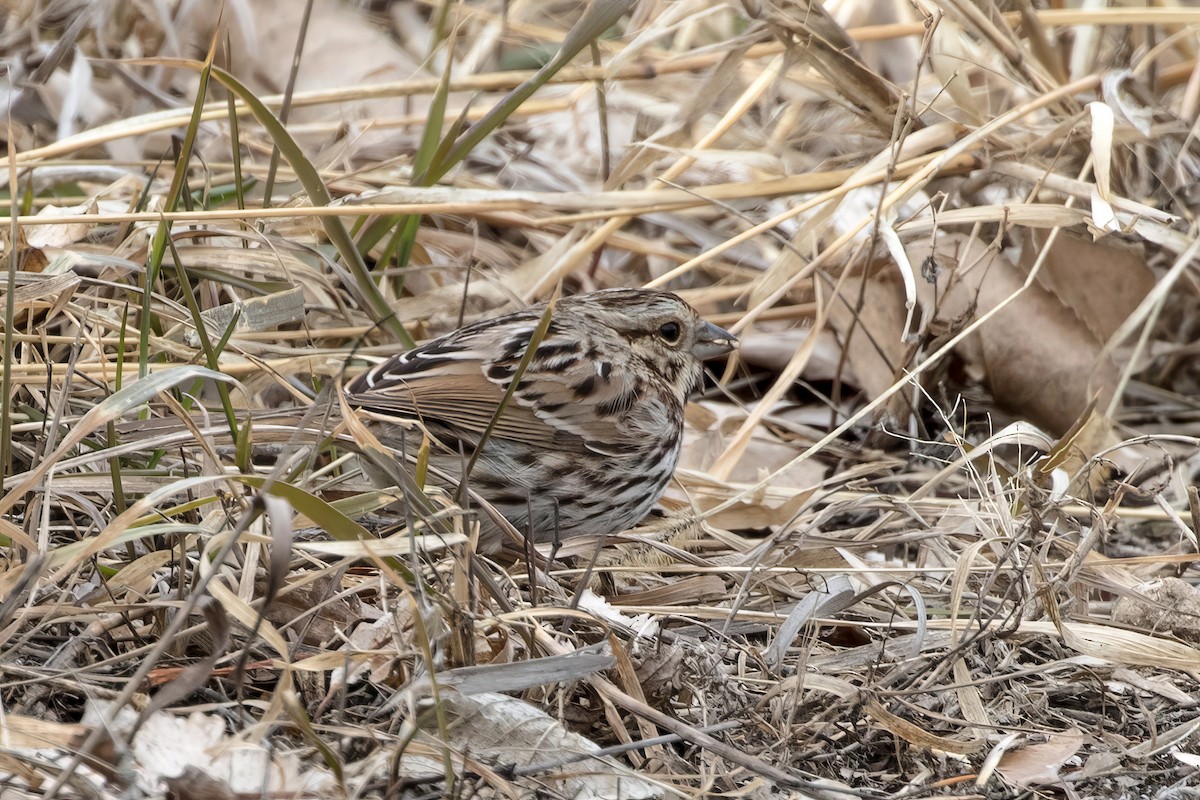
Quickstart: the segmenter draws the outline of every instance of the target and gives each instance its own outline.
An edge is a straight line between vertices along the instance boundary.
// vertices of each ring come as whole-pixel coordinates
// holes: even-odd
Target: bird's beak
[[[699,328],[692,351],[697,359],[702,360],[716,357],[727,353],[735,349],[739,343],[737,337],[725,330],[711,323],[704,321]]]

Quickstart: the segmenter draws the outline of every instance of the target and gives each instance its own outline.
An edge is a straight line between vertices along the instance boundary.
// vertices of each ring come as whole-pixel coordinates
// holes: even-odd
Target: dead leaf
[[[1023,242],[1018,264],[978,241],[945,235],[933,249],[925,242],[907,246],[910,262],[925,265],[927,280],[917,285],[919,300],[928,314],[936,307],[936,319],[950,336],[977,319],[992,313],[982,326],[955,349],[968,374],[984,383],[996,401],[1013,414],[1058,435],[1070,428],[1096,396],[1100,408],[1106,407],[1118,384],[1119,365],[1104,354],[1103,346],[1150,290],[1155,282],[1140,249],[1111,236],[1095,243],[1076,233],[1060,231],[1032,284],[1025,288],[1030,270],[1048,242],[1046,232],[1022,229],[1012,233]],[[892,269],[879,269],[866,277],[847,280],[829,315],[846,344],[848,362],[858,383],[871,398],[883,392],[912,365],[909,345],[904,342],[904,295]],[[894,416],[905,413],[903,393],[888,408]]]
[[[472,753],[477,759],[520,767],[545,766],[545,771],[538,770],[537,784],[541,787],[551,784],[556,792],[566,797],[620,798],[657,798],[663,796],[663,790],[656,784],[632,773],[615,759],[590,755],[600,749],[595,743],[566,729],[561,723],[534,706],[519,699],[493,693],[467,696],[448,691],[441,698],[451,719],[451,744],[460,751]]]
[[[159,795],[159,782],[198,773],[238,795],[322,795],[335,792],[337,783],[328,771],[314,763],[303,763],[294,755],[228,736],[222,717],[195,712],[185,717],[158,711],[148,717],[138,729],[130,747],[130,774],[135,776],[140,794]],[[132,707],[125,707],[117,711],[110,730],[114,738],[126,738],[139,714]],[[101,725],[112,710],[108,701],[90,701],[84,715],[84,725]]]
[[[1111,236],[1095,241],[1074,231],[1061,230],[1037,277],[1038,283],[1072,311],[1101,344],[1114,334],[1155,285],[1155,276],[1146,263],[1145,249],[1142,244]],[[1027,228],[1019,260],[1021,267],[1028,272],[1037,256],[1046,245],[1048,231]]]
[[[30,247],[41,249],[48,248],[62,248],[80,241],[92,231],[94,225],[84,222],[72,222],[68,223],[30,226],[27,230],[26,240]],[[75,206],[61,207],[51,204],[47,205],[40,210],[36,216],[42,219],[51,219],[63,217],[74,217],[80,215],[93,215],[97,213],[95,202],[89,201],[83,204]]]
[[[1008,782],[1021,788],[1037,784],[1062,783],[1062,767],[1074,758],[1088,738],[1080,731],[1072,729],[1067,731],[1048,735],[1045,742],[1027,745],[1023,748],[1007,751],[996,768]]]

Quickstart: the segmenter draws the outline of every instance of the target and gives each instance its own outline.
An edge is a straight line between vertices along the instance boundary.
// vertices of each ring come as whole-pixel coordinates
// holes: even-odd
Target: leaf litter
[[[9,8],[4,36],[7,180],[3,466],[0,530],[0,780],[16,796],[495,796],[656,797],[721,793],[877,798],[1021,793],[1165,797],[1197,783],[1197,490],[1197,188],[1200,184],[1200,11],[1174,2],[1140,8],[975,2],[730,4],[708,0],[577,3],[344,4],[231,0],[217,19],[188,4],[32,4]],[[368,433],[327,410],[339,384],[409,336],[418,340],[547,296],[561,283],[569,292],[624,285],[665,285],[744,339],[741,357],[716,366],[689,415],[683,464],[659,511],[634,532],[555,543],[501,560],[473,553],[473,510],[409,480],[386,492],[360,478],[353,453]],[[581,50],[566,66],[551,60],[564,44]]]

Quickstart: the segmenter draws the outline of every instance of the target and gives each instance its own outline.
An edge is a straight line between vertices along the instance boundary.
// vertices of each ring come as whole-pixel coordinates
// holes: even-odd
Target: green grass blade
[[[439,179],[469,154],[472,149],[497,128],[524,102],[564,67],[579,53],[619,21],[622,16],[632,8],[634,0],[601,0],[592,4],[568,33],[556,55],[528,79],[513,90],[460,137],[441,160],[431,166],[429,177],[431,182]]]
[[[165,200],[165,211],[176,211],[181,198],[186,192],[186,180],[188,168],[194,148],[212,72],[216,41],[214,40],[200,69],[200,80],[193,106],[192,114],[177,158],[171,185]],[[150,349],[149,340],[154,321],[152,310],[153,289],[160,271],[171,229],[170,223],[164,218],[157,227],[150,246],[146,268],[143,277],[142,311],[139,321],[139,377],[146,377],[149,372]]]

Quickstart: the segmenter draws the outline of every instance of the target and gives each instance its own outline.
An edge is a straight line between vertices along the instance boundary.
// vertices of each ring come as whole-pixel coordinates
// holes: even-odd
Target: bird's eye
[[[681,326],[676,322],[667,322],[662,325],[659,330],[659,334],[666,342],[671,343],[678,341],[682,332]]]

